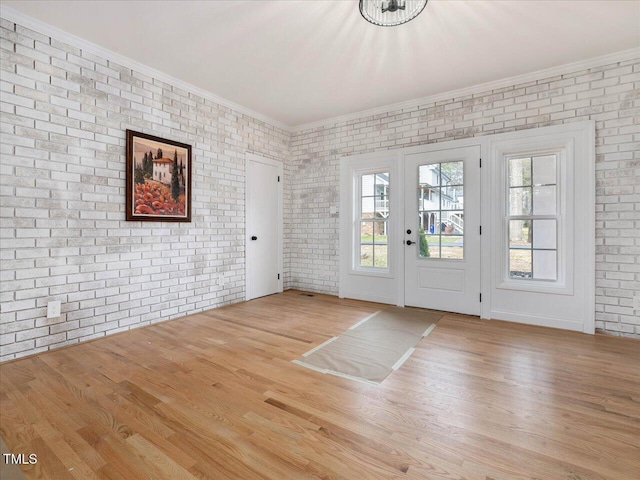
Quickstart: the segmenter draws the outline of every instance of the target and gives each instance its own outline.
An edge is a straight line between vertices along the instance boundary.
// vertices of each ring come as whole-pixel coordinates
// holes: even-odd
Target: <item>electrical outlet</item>
[[[633,307],[635,311],[640,311],[640,295],[637,295],[633,297]]]
[[[47,318],[57,318],[61,316],[61,302],[59,301],[52,301],[47,303]]]

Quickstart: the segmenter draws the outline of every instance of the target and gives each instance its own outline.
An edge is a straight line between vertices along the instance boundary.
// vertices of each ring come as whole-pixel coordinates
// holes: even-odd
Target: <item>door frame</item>
[[[466,193],[474,190],[470,187],[473,175],[481,174],[482,169],[478,166],[477,170],[472,166],[472,162],[480,162],[482,155],[482,146],[477,142],[472,142],[466,145],[457,142],[447,142],[433,145],[435,147],[427,150],[420,150],[415,153],[422,154],[427,154],[426,158],[427,164],[438,163],[432,161],[432,157],[427,156],[443,152],[459,151],[465,149],[474,149],[474,154],[478,154],[478,158],[470,159],[468,164],[465,160],[464,175],[464,191],[466,197]],[[468,210],[464,207],[465,217],[465,231],[464,240],[465,246],[473,243],[477,237],[479,244],[477,248],[478,288],[473,294],[473,303],[478,303],[478,315],[482,315],[482,303],[477,295],[482,293],[482,261],[483,257],[482,253],[483,239],[478,229],[482,224],[482,180],[480,177],[477,181],[477,199],[480,202],[477,209],[477,227],[473,221],[468,221],[472,226],[468,234],[466,227],[467,219]],[[406,209],[407,193],[404,189],[407,185],[406,179],[408,171],[414,165],[408,166],[407,157],[414,155],[414,152],[407,150],[403,156],[402,168],[403,172],[402,185],[403,190],[402,194],[403,198],[403,230],[413,225],[408,220],[407,215],[415,215],[418,213],[413,206],[410,214]],[[451,270],[455,270],[456,261],[435,259],[433,260],[425,260],[432,266],[426,268],[441,269],[446,269],[448,265]],[[405,246],[403,249],[403,262],[403,300],[406,306],[406,288],[405,275],[407,272],[407,250]],[[464,268],[465,276],[474,271],[470,261],[472,257],[468,257],[470,248],[465,248]],[[414,257],[419,263],[422,259]],[[415,203],[415,192],[412,199]],[[456,147],[451,145],[456,143]],[[415,172],[419,177],[419,172]],[[466,201],[464,205],[469,205]],[[407,238],[403,234],[403,239]]]
[[[403,178],[405,166],[404,155],[473,146],[480,146],[482,167],[480,173],[480,222],[483,227],[480,239],[480,291],[482,295],[480,314],[481,319],[492,319],[492,301],[491,296],[494,272],[492,261],[493,242],[502,240],[493,238],[494,207],[489,193],[495,186],[495,172],[493,168],[493,146],[498,142],[531,137],[580,133],[583,137],[584,150],[580,160],[582,168],[578,169],[578,184],[585,197],[588,210],[583,227],[585,232],[595,232],[595,121],[580,121],[565,124],[527,129],[476,137],[373,152],[340,158],[340,259],[351,259],[351,239],[344,236],[343,231],[351,231],[352,188],[350,184],[352,172],[369,164],[379,164],[392,156],[394,163],[392,170],[396,179]],[[404,262],[397,260],[403,258],[404,242],[394,241],[390,246],[390,258],[396,259],[393,268],[397,289],[387,289],[388,300],[372,294],[372,284],[374,277],[370,277],[370,283],[361,288],[355,288],[355,282],[345,283],[349,261],[340,260],[340,283],[339,296],[388,303],[404,306]],[[585,295],[588,305],[582,329],[583,333],[595,333],[595,234],[589,234],[584,262],[586,266]],[[535,324],[534,319],[527,319],[526,323]],[[391,186],[392,194],[399,188]]]
[[[251,271],[247,253],[250,240],[247,222],[249,201],[251,197],[251,191],[249,188],[249,164],[251,161],[277,167],[280,180],[278,183],[278,196],[277,217],[278,221],[277,230],[277,242],[278,248],[277,257],[278,268],[280,275],[278,282],[278,293],[283,292],[284,279],[283,262],[283,226],[284,222],[283,213],[283,186],[284,182],[283,167],[283,161],[270,158],[251,152],[246,152],[245,157],[245,188],[244,243],[245,249],[244,253],[245,267],[245,301],[252,299],[250,288]]]

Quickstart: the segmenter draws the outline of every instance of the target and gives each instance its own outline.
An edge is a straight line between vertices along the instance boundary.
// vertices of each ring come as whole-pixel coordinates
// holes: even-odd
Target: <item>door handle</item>
[[[415,242],[410,241],[412,240],[407,240],[406,243],[407,245],[411,245]]]
[[[252,236],[251,239],[253,241],[257,240],[257,236]]]

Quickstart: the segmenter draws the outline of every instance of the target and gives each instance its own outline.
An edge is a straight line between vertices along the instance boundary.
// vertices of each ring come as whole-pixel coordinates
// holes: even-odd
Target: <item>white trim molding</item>
[[[585,121],[486,136],[489,145],[488,178],[484,176],[485,188],[493,194],[486,197],[489,218],[482,220],[487,224],[484,255],[491,259],[491,271],[489,279],[491,287],[491,318],[580,331],[591,334],[595,332],[595,121]],[[554,282],[530,280],[509,280],[506,276],[507,227],[505,223],[507,178],[504,164],[506,160],[514,155],[534,156],[538,153],[543,154],[557,151],[558,165],[558,279]]]
[[[336,126],[351,121],[375,115],[397,111],[410,110],[437,102],[481,93],[579,71],[634,59],[640,58],[640,47],[611,53],[549,68],[496,80],[459,89],[446,91],[403,102],[383,105],[373,108],[293,126],[289,125],[219,96],[112,51],[25,14],[9,6],[1,5],[0,17],[96,55],[100,56],[108,60],[188,91],[203,98],[293,134],[320,128]]]
[[[374,108],[298,125],[290,128],[291,133],[296,134],[315,129],[339,126],[348,122],[387,113],[414,110],[420,107],[442,101],[456,99],[461,97],[470,96],[499,89],[550,78],[556,76],[569,74],[592,68],[640,58],[640,47],[630,49],[553,67],[471,86],[455,90],[451,90],[403,102],[379,106]]]
[[[235,111],[284,130],[290,132],[291,127],[277,120],[214,94],[208,91],[155,69],[132,59],[112,51],[29,16],[11,7],[2,5],[0,13],[0,17],[24,27],[53,38],[59,41],[110,61],[176,87],[225,107],[229,108]]]

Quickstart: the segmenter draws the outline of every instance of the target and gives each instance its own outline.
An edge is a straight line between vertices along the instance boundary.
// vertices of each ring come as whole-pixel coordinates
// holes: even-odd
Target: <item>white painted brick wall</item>
[[[290,262],[289,271],[291,287],[333,294],[338,293],[338,217],[330,214],[330,205],[338,206],[340,157],[355,154],[591,119],[596,121],[596,176],[597,182],[596,329],[610,334],[640,337],[640,316],[632,309],[632,296],[640,294],[640,59],[636,59],[501,89],[361,118],[294,134],[291,141],[292,161],[290,167],[291,202],[288,234]]]
[[[6,21],[2,19],[0,39],[0,139],[1,263],[0,361],[6,360],[239,301],[244,298],[244,155],[247,150],[273,158],[289,159],[289,133],[180,89]],[[193,145],[193,223],[146,223],[125,221],[124,206],[125,178],[125,130],[131,128]],[[47,320],[46,303],[51,300],[61,300],[63,317]],[[225,287],[217,286],[220,274],[226,279]]]
[[[235,302],[244,297],[244,152],[249,151],[285,160],[285,227],[284,286],[336,294],[338,273],[338,214],[330,214],[330,206],[338,206],[338,161],[346,155],[593,118],[597,123],[597,328],[613,334],[640,335],[640,320],[632,309],[632,296],[640,291],[640,61],[618,64],[400,111],[389,112],[294,135],[165,83],[1,19],[0,46],[0,243],[1,272],[0,361],[6,360]],[[124,131],[129,128],[193,144],[194,166],[194,208],[192,224],[144,224],[124,221]],[[46,302],[61,299],[64,316],[55,320],[45,319]],[[224,288],[217,286],[220,274],[227,280]]]

